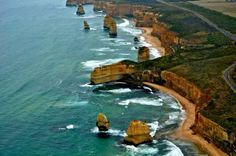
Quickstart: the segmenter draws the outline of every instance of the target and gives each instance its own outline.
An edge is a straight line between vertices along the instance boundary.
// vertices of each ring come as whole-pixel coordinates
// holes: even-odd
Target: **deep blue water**
[[[163,137],[154,140],[153,145],[126,146],[121,143],[130,121],[136,119],[147,121],[152,129],[152,135],[155,131],[160,132],[171,131],[175,129],[183,116],[180,106],[173,98],[158,92],[152,92],[139,88],[130,88],[124,85],[89,86],[90,73],[94,67],[126,59],[136,60],[138,54],[134,48],[133,37],[141,34],[140,30],[135,29],[127,19],[117,19],[118,25],[118,38],[110,39],[107,33],[102,30],[104,13],[94,13],[91,5],[85,5],[86,16],[79,16],[75,15],[76,8],[71,7],[67,8],[64,0],[37,1],[15,0],[4,1],[0,0],[0,115],[0,156],[17,155],[75,155],[88,156],[96,155],[100,156],[127,155],[193,155],[197,152],[191,143],[173,140]],[[99,112],[105,112],[111,123],[110,137],[105,139],[98,137],[95,125],[96,117]],[[92,29],[88,32],[83,31],[83,20],[87,20]]]

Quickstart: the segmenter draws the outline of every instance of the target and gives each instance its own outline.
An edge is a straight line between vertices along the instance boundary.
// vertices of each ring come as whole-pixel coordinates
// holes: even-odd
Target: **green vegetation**
[[[156,71],[169,70],[183,77],[197,86],[204,92],[207,90],[210,91],[211,100],[208,105],[201,113],[205,116],[219,124],[231,132],[236,131],[236,97],[234,93],[223,79],[223,71],[236,60],[236,45],[223,35],[203,22],[192,14],[181,10],[158,3],[150,9],[161,14],[159,21],[166,23],[169,27],[171,31],[177,32],[182,39],[187,41],[180,46],[176,46],[174,55],[166,56],[157,59],[144,62],[137,64],[136,67],[139,70],[143,70],[147,69]],[[236,31],[236,27],[234,25],[235,19],[228,16],[205,9],[186,3],[178,3],[182,6],[194,8],[193,10],[197,11],[212,20],[216,20],[216,17],[219,25],[232,31]],[[236,76],[232,75],[235,79]]]
[[[204,16],[215,23],[220,27],[225,29],[233,33],[234,34],[236,34],[236,18],[230,17],[232,16],[225,15],[219,12],[211,10],[195,5],[192,4],[187,2],[181,2],[179,3],[175,3],[178,4],[180,6],[184,7],[199,13],[200,14]]]

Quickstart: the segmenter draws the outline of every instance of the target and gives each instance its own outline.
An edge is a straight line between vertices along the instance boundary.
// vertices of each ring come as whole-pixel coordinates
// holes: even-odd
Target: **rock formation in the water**
[[[112,37],[117,37],[117,28],[115,20],[112,20],[110,25],[109,32],[109,36]]]
[[[107,65],[105,65],[101,67],[96,67],[92,73],[91,74],[91,84],[99,84],[109,82],[116,81],[120,80],[126,76],[124,75],[128,75],[131,74],[135,72],[134,66],[130,64],[126,64],[122,62],[118,62],[118,63]]]
[[[106,15],[104,18],[104,29],[109,30],[110,29],[110,25],[111,25],[113,19],[112,18],[110,15]]]
[[[139,47],[138,54],[138,62],[141,62],[149,60],[150,56],[150,53],[149,48],[144,46],[145,47]]]
[[[109,121],[106,116],[102,113],[99,113],[97,117],[96,127],[97,126],[99,130],[100,131],[108,131],[109,127]]]
[[[130,122],[127,132],[127,136],[124,138],[124,142],[127,144],[138,145],[143,143],[147,143],[152,141],[152,137],[150,135],[150,130],[147,124],[144,122],[138,120],[134,120]]]
[[[104,29],[109,31],[110,38],[111,37],[116,37],[117,35],[117,29],[116,22],[110,15],[106,15],[104,18]]]
[[[84,28],[85,30],[89,30],[90,28],[90,27],[87,21],[84,21]]]
[[[79,15],[84,15],[85,13],[84,9],[81,3],[80,5],[79,3],[78,8],[76,14]]]
[[[136,36],[135,38],[134,36],[134,41],[135,43],[139,42],[139,38]]]

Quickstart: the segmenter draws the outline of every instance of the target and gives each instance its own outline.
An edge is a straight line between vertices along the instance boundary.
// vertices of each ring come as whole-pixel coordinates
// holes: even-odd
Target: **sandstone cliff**
[[[96,0],[67,0],[66,2],[66,6],[76,6],[80,4],[91,4]]]
[[[167,55],[172,53],[173,52],[171,48],[171,46],[180,44],[180,40],[177,35],[176,33],[170,31],[168,27],[164,24],[159,22],[155,22],[157,23],[153,24],[153,29],[151,34],[154,36],[158,37],[160,40],[162,44],[162,47],[166,48],[165,49],[165,51]]]
[[[143,11],[147,9],[145,6],[136,5],[126,4],[117,4],[109,2],[103,1],[95,1],[94,4],[94,10],[97,11],[103,11],[112,16],[117,16],[121,17],[128,16],[133,16],[135,12],[139,11]]]
[[[162,79],[166,81],[165,86],[172,89],[176,91],[181,95],[185,97],[191,101],[196,105],[196,108],[195,113],[196,111],[195,122],[193,126],[192,125],[192,130],[197,133],[204,137],[207,141],[212,142],[217,146],[227,153],[231,155],[235,155],[236,153],[236,137],[235,132],[230,132],[225,129],[218,124],[207,118],[202,115],[201,112],[204,108],[209,103],[210,99],[209,95],[200,90],[199,88],[182,77],[179,76],[174,73],[167,71],[163,71],[161,74]]]
[[[94,70],[91,74],[91,78],[90,80],[92,84],[99,84],[109,82],[120,80],[125,76],[125,75],[134,73],[135,71],[134,66],[132,65],[127,65],[121,62],[113,64],[110,65],[107,65],[100,67],[95,68]]]
[[[148,12],[136,11],[134,14],[136,25],[136,27],[152,27],[155,22],[156,24],[157,20],[157,16],[156,14],[152,12]]]

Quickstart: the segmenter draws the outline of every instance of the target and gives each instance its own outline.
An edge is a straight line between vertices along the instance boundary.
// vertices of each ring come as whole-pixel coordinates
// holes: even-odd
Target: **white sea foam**
[[[141,145],[137,147],[136,147],[132,145],[123,145],[127,150],[129,153],[129,155],[135,156],[136,155],[154,155],[158,153],[158,149],[153,147],[151,147],[147,145],[143,144],[145,145]]]
[[[122,19],[124,22],[116,25],[119,27],[126,27],[130,24],[129,20],[125,19]]]
[[[73,129],[78,128],[78,126],[71,124],[69,125],[68,126],[67,124],[66,129]]]
[[[165,122],[166,126],[167,125],[175,124],[176,123],[178,119],[181,114],[180,112],[170,112],[169,115],[169,119],[166,121]]]
[[[167,140],[164,140],[167,145],[168,145],[168,148],[169,152],[164,156],[184,156],[184,155],[179,147],[178,147],[173,143]]]
[[[137,29],[132,25],[131,25],[129,20],[125,19],[122,19],[124,22],[117,25],[118,27],[119,28],[123,31],[128,33],[134,36],[138,36],[142,34],[142,31],[138,29]]]
[[[138,104],[143,105],[158,106],[162,106],[163,104],[159,99],[149,98],[143,97],[145,98],[137,98],[129,99],[122,101],[117,104],[121,105],[125,105],[126,106],[130,104]]]
[[[119,53],[119,55],[125,56],[129,56],[131,54],[129,53]]]
[[[115,129],[110,128],[108,131],[102,132],[104,133],[108,133],[110,135],[115,136],[119,136],[124,137],[128,135],[124,132],[126,131],[123,131]],[[99,129],[97,127],[93,127],[95,128],[91,129],[91,133],[99,133]]]
[[[117,49],[112,49],[108,47],[101,47],[103,48],[91,49],[89,50],[92,51],[103,52],[107,51],[112,52],[119,50]]]
[[[95,69],[93,68],[98,67],[100,66],[114,63],[118,62],[122,60],[124,60],[127,58],[120,58],[116,59],[112,59],[100,60],[91,60],[84,62],[80,63],[82,64],[84,68],[91,69]]]
[[[148,123],[148,127],[149,126],[151,131],[150,134],[153,138],[154,136],[155,135],[157,130],[159,127],[159,122],[157,121],[155,121],[151,123]]]
[[[105,91],[102,92],[105,92],[117,94],[125,93],[132,92],[131,89],[127,88],[122,88],[118,89],[114,89]]]
[[[92,87],[94,86],[89,84],[91,83],[86,83],[79,86],[82,87]]]
[[[160,53],[156,48],[152,47],[152,45],[147,42],[146,41],[144,37],[142,35],[140,38],[140,42],[142,43],[139,43],[143,46],[145,46],[149,48],[150,50],[151,59],[154,59],[162,56],[161,55]]]

